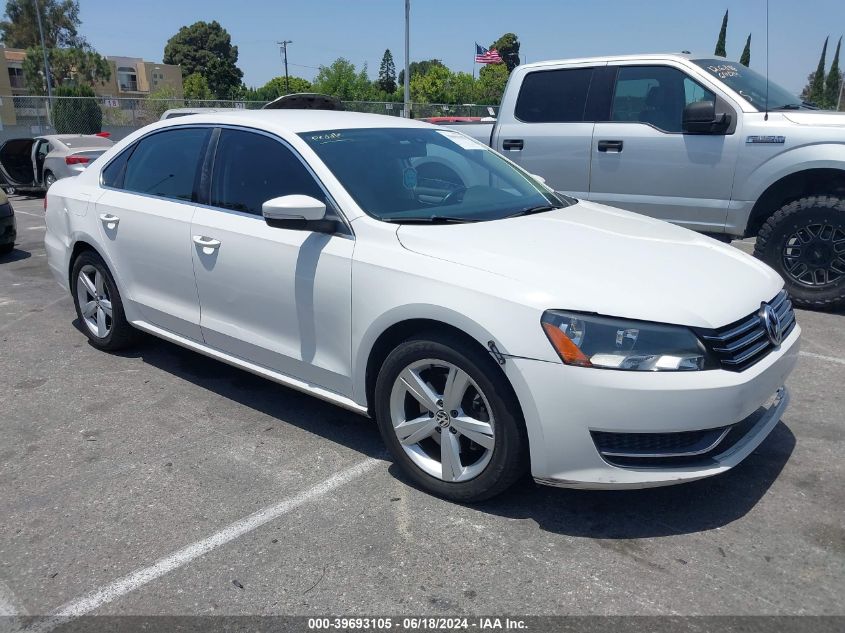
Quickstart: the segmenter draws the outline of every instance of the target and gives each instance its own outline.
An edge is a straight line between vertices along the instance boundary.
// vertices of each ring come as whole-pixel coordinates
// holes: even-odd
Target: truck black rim
[[[783,266],[786,273],[799,284],[817,289],[834,285],[845,275],[845,230],[828,224],[817,223],[808,225],[798,229],[787,238],[783,251]]]

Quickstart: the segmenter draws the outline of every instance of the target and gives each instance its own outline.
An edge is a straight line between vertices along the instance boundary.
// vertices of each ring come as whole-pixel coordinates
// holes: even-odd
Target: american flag
[[[475,62],[483,64],[494,64],[503,63],[503,60],[496,49],[487,49],[475,43],[476,51]]]

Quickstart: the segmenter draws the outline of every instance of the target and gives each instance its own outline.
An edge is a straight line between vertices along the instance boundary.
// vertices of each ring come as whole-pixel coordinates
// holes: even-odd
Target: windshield
[[[713,76],[726,84],[756,108],[761,111],[765,109],[767,101],[766,78],[754,71],[738,63],[727,61],[723,59],[700,59],[692,61]],[[801,99],[775,83],[768,81],[768,110],[799,108],[802,104]]]
[[[364,211],[377,219],[393,222],[467,222],[493,220],[568,206],[573,201],[557,194],[480,143],[454,131],[419,128],[375,128],[314,131],[300,134]]]

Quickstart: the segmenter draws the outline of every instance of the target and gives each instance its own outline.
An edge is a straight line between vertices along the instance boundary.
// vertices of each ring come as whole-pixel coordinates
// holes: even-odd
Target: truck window
[[[618,71],[611,112],[611,121],[626,122],[639,122],[652,125],[660,130],[673,133],[682,133],[683,110],[687,104],[698,101],[715,101],[715,95],[677,69],[666,66],[651,66],[647,67],[621,67]]]
[[[516,102],[515,115],[520,121],[532,123],[579,122],[584,121],[588,93],[594,70],[593,68],[577,68],[571,69],[532,72],[525,76]]]

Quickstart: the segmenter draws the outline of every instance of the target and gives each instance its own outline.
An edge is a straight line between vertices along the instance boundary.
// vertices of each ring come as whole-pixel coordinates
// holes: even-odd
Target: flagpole
[[[476,61],[477,43],[474,43],[473,62],[473,80],[475,80],[476,66]]]

